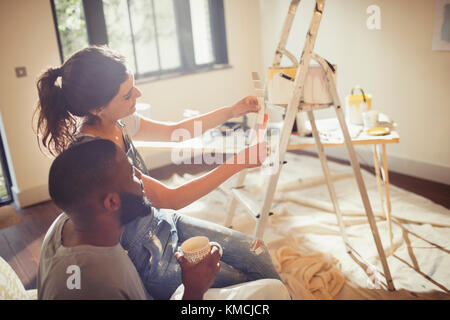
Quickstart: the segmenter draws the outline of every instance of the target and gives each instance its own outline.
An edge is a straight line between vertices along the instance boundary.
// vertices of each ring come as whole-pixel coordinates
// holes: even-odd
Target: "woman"
[[[51,68],[42,74],[37,84],[39,96],[39,102],[36,110],[38,115],[38,133],[44,146],[54,155],[60,153],[72,144],[99,137],[113,141],[123,149],[135,167],[139,169],[139,175],[143,183],[145,193],[154,208],[151,215],[137,219],[127,225],[121,237],[121,244],[128,252],[150,294],[156,299],[167,299],[181,283],[180,267],[173,256],[181,242],[193,236],[203,235],[222,244],[224,251],[221,270],[213,287],[221,287],[262,278],[280,278],[272,265],[266,246],[262,245],[260,250],[255,252],[251,250],[252,238],[240,233],[212,223],[177,214],[169,209],[176,210],[184,207],[215,189],[228,178],[245,168],[261,165],[263,155],[256,164],[245,164],[228,161],[202,176],[175,188],[170,188],[148,175],[148,171],[132,142],[130,135],[135,139],[169,141],[174,129],[186,129],[194,136],[194,121],[201,121],[204,131],[214,127],[229,119],[251,112],[256,112],[260,109],[256,97],[247,97],[230,107],[224,107],[194,118],[171,124],[141,118],[135,114],[136,99],[141,96],[141,92],[134,86],[134,78],[122,55],[106,47],[91,46],[76,53],[59,68]],[[242,151],[241,155],[248,159],[250,153],[258,148],[268,148],[262,143]],[[61,76],[61,86],[56,83]],[[230,160],[236,160],[238,155]]]

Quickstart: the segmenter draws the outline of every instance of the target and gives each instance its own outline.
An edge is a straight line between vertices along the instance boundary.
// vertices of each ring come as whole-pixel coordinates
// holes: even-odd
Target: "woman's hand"
[[[261,166],[267,157],[269,152],[268,146],[266,141],[262,141],[252,145],[242,150],[237,154],[226,161],[227,164],[236,165],[242,166],[243,169],[252,168]]]
[[[253,96],[247,96],[233,105],[231,108],[232,108],[232,112],[233,118],[239,117],[248,113],[254,112],[258,112],[261,108],[261,106],[259,105],[257,97]]]

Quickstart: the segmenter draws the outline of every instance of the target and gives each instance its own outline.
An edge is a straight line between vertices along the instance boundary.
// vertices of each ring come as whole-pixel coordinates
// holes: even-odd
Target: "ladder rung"
[[[332,103],[328,104],[314,104],[316,105],[306,104],[302,103],[299,107],[299,111],[301,107],[303,109],[300,111],[313,111],[315,110],[328,108],[333,106],[333,104]],[[279,104],[275,105],[273,104],[269,101],[267,104],[267,107],[272,108],[274,108],[285,112],[287,109],[288,104]]]
[[[255,202],[251,199],[250,194],[250,193],[246,191],[241,187],[242,188],[233,188],[231,189],[232,193],[236,200],[237,200],[245,206],[248,211],[254,218],[259,219],[260,216],[259,209]]]
[[[300,109],[301,107],[301,111],[313,111],[315,110],[328,108],[334,105],[332,104],[334,103],[324,104],[313,104],[315,105],[308,104],[304,104],[302,103],[299,108]]]

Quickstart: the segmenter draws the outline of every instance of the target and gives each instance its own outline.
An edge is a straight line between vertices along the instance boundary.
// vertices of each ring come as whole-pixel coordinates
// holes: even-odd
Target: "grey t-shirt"
[[[37,279],[38,299],[47,300],[59,299],[68,300],[76,299],[87,300],[117,300],[130,299],[137,300],[152,299],[146,291],[140,278],[133,264],[120,243],[111,247],[102,247],[87,245],[83,245],[72,247],[63,247],[61,240],[61,232],[64,224],[69,217],[63,212],[53,223],[47,232],[42,245],[39,261]]]

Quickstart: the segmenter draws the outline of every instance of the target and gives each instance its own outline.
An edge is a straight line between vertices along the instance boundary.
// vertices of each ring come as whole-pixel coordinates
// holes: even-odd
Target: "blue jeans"
[[[169,299],[172,294],[181,283],[181,269],[174,255],[181,243],[190,237],[202,235],[221,244],[223,251],[220,270],[212,287],[220,288],[244,282],[267,278],[281,279],[273,266],[267,247],[263,244],[256,252],[251,251],[252,244],[254,239],[240,232],[229,229],[214,223],[175,213],[171,210],[152,208],[153,214],[145,217],[141,217],[126,225],[120,241],[136,268],[150,296],[156,299]]]

